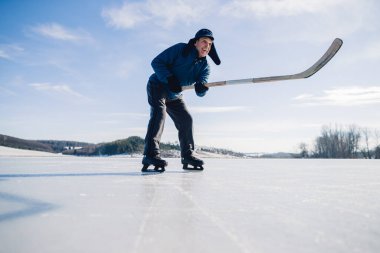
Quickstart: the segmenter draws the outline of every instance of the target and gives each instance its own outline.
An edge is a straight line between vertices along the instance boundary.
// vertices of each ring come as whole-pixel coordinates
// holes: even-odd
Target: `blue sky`
[[[150,62],[161,51],[177,42],[187,42],[201,27],[213,30],[216,45],[222,64],[218,67],[209,60],[211,67],[210,81],[217,81],[297,73],[309,67],[321,56],[336,37],[342,38],[344,42],[342,49],[319,73],[309,79],[259,84],[246,84],[237,86],[212,88],[205,97],[199,98],[191,91],[185,91],[184,97],[194,119],[195,137],[196,144],[250,152],[296,151],[300,142],[311,144],[323,125],[344,125],[354,124],[372,129],[380,129],[380,78],[378,72],[380,68],[380,2],[373,0],[280,0],[224,1],[172,0],[123,1],[83,0],[52,1],[44,0],[26,1],[0,0],[0,133],[27,139],[54,139],[83,141],[96,143],[125,138],[132,135],[144,137],[149,117],[149,108],[146,97],[146,82],[152,71]],[[177,131],[168,116],[162,141],[177,141]]]

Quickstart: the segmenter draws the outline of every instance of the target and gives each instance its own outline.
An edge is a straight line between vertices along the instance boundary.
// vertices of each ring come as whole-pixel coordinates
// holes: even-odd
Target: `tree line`
[[[380,138],[380,132],[376,129],[363,128],[355,125],[343,126],[337,126],[333,127],[331,126],[323,126],[320,135],[315,139],[311,148],[310,149],[306,143],[302,143],[299,145],[300,151],[300,156],[303,158],[355,158],[376,159],[380,159],[380,146],[379,142]]]
[[[132,136],[125,139],[118,140],[110,142],[88,145],[80,149],[73,149],[64,151],[63,154],[69,155],[88,156],[106,156],[124,154],[142,154],[144,149],[144,140],[140,137],[136,136]],[[161,143],[160,146],[161,150],[165,151],[166,150],[181,150],[178,144],[165,143]]]

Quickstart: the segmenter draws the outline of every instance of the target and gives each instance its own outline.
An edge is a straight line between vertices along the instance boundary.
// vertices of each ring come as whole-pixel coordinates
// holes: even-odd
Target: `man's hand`
[[[196,82],[195,85],[195,91],[198,96],[203,97],[209,89],[209,88],[204,85],[204,84],[200,82]]]
[[[181,87],[178,79],[173,75],[167,78],[168,82],[168,84],[170,91],[175,92],[173,93],[178,93],[182,91],[182,87]]]

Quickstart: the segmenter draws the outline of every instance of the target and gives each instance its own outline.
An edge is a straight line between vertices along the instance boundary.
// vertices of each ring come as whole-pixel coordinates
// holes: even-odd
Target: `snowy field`
[[[206,159],[205,171],[191,173],[183,171],[178,159],[168,159],[169,166],[164,174],[146,175],[141,174],[141,159],[116,157],[110,158],[84,158],[49,155],[14,155],[2,153],[0,157],[0,253],[105,252],[115,253],[136,252],[266,252],[270,253],[285,252],[380,252],[380,162],[373,160],[328,160]]]

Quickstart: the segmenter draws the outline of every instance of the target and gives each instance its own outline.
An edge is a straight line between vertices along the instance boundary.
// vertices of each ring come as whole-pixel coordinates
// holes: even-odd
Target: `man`
[[[207,29],[201,29],[196,33],[194,38],[190,39],[188,43],[179,43],[172,46],[165,50],[153,59],[151,64],[155,73],[150,76],[147,86],[148,101],[151,107],[150,118],[145,139],[145,145],[142,172],[155,171],[163,172],[168,163],[160,157],[159,145],[165,122],[166,111],[174,122],[177,129],[180,145],[183,168],[191,170],[203,170],[203,161],[194,156],[193,123],[192,118],[185,105],[182,95],[182,86],[187,86],[195,83],[195,91],[198,96],[203,97],[209,89],[205,85],[209,77],[210,69],[206,59],[207,54],[211,57],[215,64],[219,65],[220,61],[213,42],[214,40],[213,33]],[[149,165],[154,165],[154,170],[148,170]],[[189,164],[194,167],[188,167]]]

